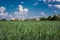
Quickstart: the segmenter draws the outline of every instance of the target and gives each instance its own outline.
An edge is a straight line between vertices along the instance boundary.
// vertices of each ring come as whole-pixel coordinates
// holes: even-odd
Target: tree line
[[[60,15],[56,16],[58,15],[52,15],[54,16],[49,16],[46,18],[47,17],[43,17],[39,18],[39,21],[60,21]],[[36,20],[36,18],[32,19],[25,19],[24,21],[32,20]],[[7,19],[0,19],[0,21],[7,21]],[[18,21],[18,19],[15,20],[16,21]],[[10,20],[10,21],[14,21],[14,20]]]
[[[58,15],[54,15],[52,16],[48,16],[47,18],[43,17],[39,19],[41,20],[45,20],[52,21],[60,21],[60,15],[56,16]]]

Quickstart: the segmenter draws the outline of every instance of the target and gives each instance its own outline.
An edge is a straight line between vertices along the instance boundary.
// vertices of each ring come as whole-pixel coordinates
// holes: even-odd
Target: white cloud
[[[8,13],[0,13],[0,15],[2,18],[6,18],[8,15]]]
[[[43,2],[46,2],[46,0],[43,0]]]
[[[35,6],[39,3],[37,2],[35,2],[34,5]]]
[[[60,2],[60,0],[55,0],[58,2]]]
[[[40,13],[43,15],[45,15],[45,13],[43,12]]]
[[[4,7],[0,7],[0,15],[2,18],[6,18],[8,15],[8,13],[4,11],[7,9]]]
[[[54,12],[55,13],[57,13],[56,9]]]
[[[49,8],[50,7],[54,6],[52,4],[48,4]]]
[[[60,0],[48,0],[48,2],[60,2]]]
[[[6,8],[2,6],[1,8],[0,6],[0,12],[4,12],[6,9]]]
[[[60,9],[60,5],[55,5],[53,6]]]
[[[23,12],[23,6],[21,5],[20,4],[18,8],[20,12]]]
[[[56,2],[56,0],[48,0],[48,2]]]
[[[57,0],[52,0],[54,2]]]
[[[24,2],[21,2],[22,5]]]
[[[27,12],[28,14],[28,9],[26,7],[24,10],[25,15]]]
[[[40,17],[38,16],[34,16],[34,17],[38,22],[40,19]]]
[[[12,18],[12,15],[10,13],[9,17]]]
[[[60,0],[43,0],[43,2],[47,2],[45,1],[50,2],[60,2]]]
[[[55,7],[60,9],[60,5],[58,4],[54,5],[50,4],[47,5],[50,7]]]
[[[19,19],[17,20],[24,19],[29,11],[28,8],[25,8],[21,5],[18,6],[18,11],[15,11],[13,15],[14,15],[14,18]],[[24,16],[24,17],[23,18],[23,16]]]
[[[41,12],[41,15],[43,15],[39,17],[43,17],[47,18],[48,16],[45,12]]]
[[[53,0],[48,0],[48,2],[51,2]]]
[[[48,0],[38,0],[36,1],[41,1],[46,2]]]
[[[20,15],[18,11],[15,11],[14,14],[15,18],[17,18],[18,19]]]
[[[27,8],[23,8],[22,4],[21,6],[20,4],[18,8],[19,9],[19,13],[22,14],[27,14],[28,13],[28,9]]]

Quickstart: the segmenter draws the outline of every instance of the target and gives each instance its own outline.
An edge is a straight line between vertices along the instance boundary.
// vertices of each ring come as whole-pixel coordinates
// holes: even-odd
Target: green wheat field
[[[0,21],[0,40],[60,40],[60,21]]]

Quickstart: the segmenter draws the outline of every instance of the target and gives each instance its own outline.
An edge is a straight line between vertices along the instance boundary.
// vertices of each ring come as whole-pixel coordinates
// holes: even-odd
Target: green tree
[[[46,18],[45,17],[41,17],[40,20],[45,21],[46,21]]]
[[[52,17],[50,16],[48,16],[47,20],[51,20]]]
[[[1,21],[8,21],[5,19],[1,19]]]

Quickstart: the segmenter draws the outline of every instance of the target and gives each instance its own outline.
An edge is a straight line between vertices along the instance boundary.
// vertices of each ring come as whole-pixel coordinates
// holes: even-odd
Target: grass
[[[0,21],[0,40],[60,40],[60,21]]]

